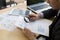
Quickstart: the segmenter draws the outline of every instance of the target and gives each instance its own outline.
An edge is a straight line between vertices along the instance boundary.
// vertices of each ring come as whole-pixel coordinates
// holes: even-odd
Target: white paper
[[[7,31],[13,31],[16,28],[16,25],[15,24],[17,21],[16,20],[19,18],[20,15],[19,16],[16,16],[18,14],[18,10],[12,9],[12,10],[2,14],[0,14],[0,30],[7,30]],[[9,15],[10,13],[14,15]],[[13,10],[15,10],[14,12]],[[16,14],[14,14],[15,12]],[[12,16],[15,15],[15,16]]]
[[[49,26],[52,22],[52,21],[45,19],[41,19],[34,22],[27,23],[23,20],[25,19],[23,17],[21,21],[20,19],[16,24],[16,26],[20,27],[20,28],[24,29],[24,27],[28,28],[29,29],[34,33],[41,34],[47,36],[49,36]]]
[[[23,10],[17,9],[12,9],[9,13],[9,15],[19,15],[17,16],[24,14],[25,14]],[[23,13],[22,14],[22,12],[23,12]]]
[[[41,19],[39,20],[38,20],[34,22],[32,22],[27,25],[27,28],[31,30],[32,32],[40,34],[47,36],[49,36],[49,26],[52,22],[52,21],[45,19]],[[32,26],[31,27],[31,25],[32,25]]]
[[[4,13],[0,15],[0,29],[5,30],[12,31],[18,26],[14,25],[20,21],[24,20],[22,16],[24,16],[26,11],[27,10],[15,9],[15,8],[11,10],[11,11]],[[22,23],[22,22],[21,21],[21,23]],[[25,24],[25,23],[24,22],[24,24]],[[24,25],[23,26],[24,28]]]
[[[12,9],[9,13],[9,15],[18,16],[23,15],[21,16],[25,16],[29,14],[30,13],[32,12],[28,10],[16,9]]]
[[[19,18],[15,21],[18,21],[14,24],[17,26],[23,29],[24,29],[24,26],[25,28],[27,23],[24,21],[24,17],[23,16],[19,16]]]
[[[8,12],[4,13],[1,13],[0,16],[0,24],[1,22],[1,21],[5,19],[5,17],[9,16],[8,15]]]
[[[12,16],[13,17],[7,16],[9,17],[5,17],[5,19],[1,21],[0,25],[1,25],[0,29],[11,31],[13,31],[16,27],[15,23],[16,21],[16,17]]]

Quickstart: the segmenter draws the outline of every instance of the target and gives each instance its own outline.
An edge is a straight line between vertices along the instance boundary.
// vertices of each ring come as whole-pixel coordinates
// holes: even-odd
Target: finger
[[[18,27],[17,28],[17,29],[22,30],[24,30],[22,28]]]
[[[30,14],[29,17],[35,17],[37,15],[35,14]]]
[[[31,32],[29,29],[25,28],[24,29],[25,33],[30,34]]]
[[[25,33],[29,34],[30,36],[34,36],[34,32],[33,34],[29,29],[25,28],[24,29]]]
[[[34,35],[29,29],[25,28],[24,29],[25,35],[31,40],[33,40],[35,38]]]
[[[30,19],[31,23],[32,22],[36,20],[36,19],[37,18],[33,17],[31,18]]]

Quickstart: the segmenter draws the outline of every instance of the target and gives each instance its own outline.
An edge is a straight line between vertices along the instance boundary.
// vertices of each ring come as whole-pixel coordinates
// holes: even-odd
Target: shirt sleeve
[[[41,12],[39,13],[40,17],[40,18],[44,18],[44,14]]]

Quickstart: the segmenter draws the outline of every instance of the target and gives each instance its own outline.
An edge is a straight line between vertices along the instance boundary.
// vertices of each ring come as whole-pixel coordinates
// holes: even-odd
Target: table
[[[28,39],[21,30],[22,29],[17,28],[15,29],[13,29],[15,30],[11,32],[6,30],[1,30],[0,28],[0,40],[28,40]],[[0,14],[2,14],[8,11],[9,11],[14,8],[17,8],[26,10],[26,3],[24,2],[25,3],[20,3],[17,5],[13,7],[8,8],[1,10],[0,9]],[[0,25],[0,27],[1,27],[1,26]]]

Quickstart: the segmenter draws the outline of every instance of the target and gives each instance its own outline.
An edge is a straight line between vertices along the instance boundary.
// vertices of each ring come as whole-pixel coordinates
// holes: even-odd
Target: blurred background
[[[11,4],[17,4],[23,2],[25,0],[0,0],[0,9],[2,9],[6,8],[7,5],[10,5],[11,8]],[[27,0],[27,5],[32,5],[33,4],[40,3],[44,2],[44,0]]]
[[[45,1],[43,0],[27,0],[27,4],[30,5],[38,3],[41,3]]]

